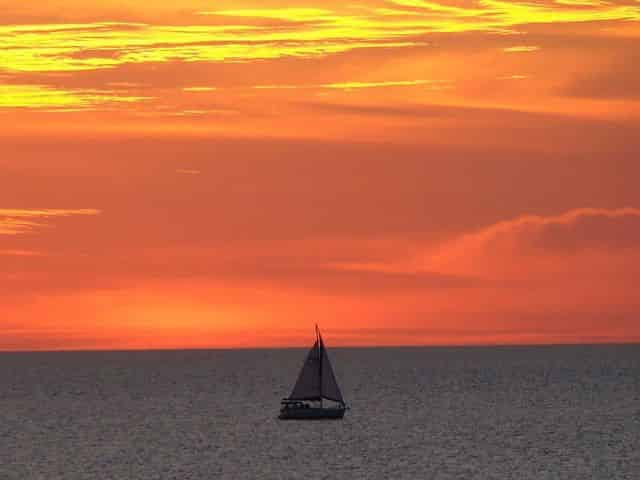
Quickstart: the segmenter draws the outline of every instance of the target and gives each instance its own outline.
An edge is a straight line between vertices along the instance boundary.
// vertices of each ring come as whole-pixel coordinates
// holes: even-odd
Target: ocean
[[[593,346],[329,349],[333,367],[350,409],[342,421],[301,422],[277,420],[279,401],[290,393],[307,349],[44,353],[0,353],[0,480],[161,479],[632,479],[640,479],[640,345],[621,346]]]

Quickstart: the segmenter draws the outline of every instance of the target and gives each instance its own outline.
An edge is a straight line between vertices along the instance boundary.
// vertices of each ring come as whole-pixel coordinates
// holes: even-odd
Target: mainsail
[[[322,392],[321,385],[321,362],[319,354],[319,343],[317,340],[308,354],[289,399],[294,400],[306,400],[311,401],[316,400],[320,400]]]
[[[317,333],[317,339],[307,356],[299,375],[293,390],[289,398],[290,400],[311,401],[318,401],[324,398],[330,400],[344,404],[343,398],[335,377],[335,375],[325,347],[318,330]]]

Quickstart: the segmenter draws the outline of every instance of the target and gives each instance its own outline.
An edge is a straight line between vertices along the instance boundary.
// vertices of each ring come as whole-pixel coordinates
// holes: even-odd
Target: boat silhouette
[[[316,339],[308,354],[299,374],[292,392],[288,397],[282,400],[279,419],[286,420],[307,420],[342,419],[347,408],[338,384],[325,346],[317,324],[315,328]]]

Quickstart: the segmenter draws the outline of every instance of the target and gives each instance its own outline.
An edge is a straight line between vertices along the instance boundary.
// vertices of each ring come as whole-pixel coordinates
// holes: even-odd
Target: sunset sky
[[[216,0],[49,0],[45,2],[0,0],[0,350],[299,346],[309,344],[317,321],[329,345],[415,345],[610,342],[640,342],[640,0],[447,0],[275,1]]]

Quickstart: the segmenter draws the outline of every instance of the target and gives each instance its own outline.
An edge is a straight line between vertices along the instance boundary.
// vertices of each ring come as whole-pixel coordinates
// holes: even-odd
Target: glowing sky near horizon
[[[640,303],[634,287],[640,272],[640,134],[640,0],[444,1],[409,0],[301,1],[122,0],[116,4],[92,0],[0,1],[0,350],[288,346],[307,344],[317,321],[332,345],[552,343],[640,341]]]

